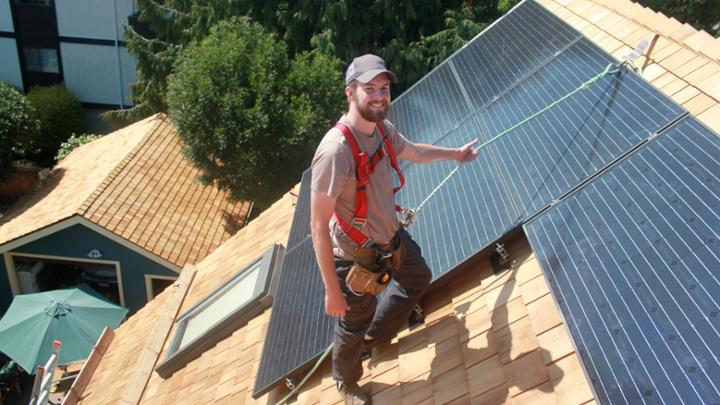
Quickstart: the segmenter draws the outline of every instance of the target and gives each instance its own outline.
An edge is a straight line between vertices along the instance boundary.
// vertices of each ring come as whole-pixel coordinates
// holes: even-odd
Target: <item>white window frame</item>
[[[281,268],[284,252],[284,248],[280,245],[274,245],[266,251],[263,255],[246,266],[201,301],[177,318],[175,331],[165,358],[154,370],[163,378],[168,378],[191,361],[227,337],[271,305],[277,278],[274,271]],[[200,313],[224,293],[243,280],[250,270],[254,269],[259,265],[259,273],[250,298],[243,304],[218,321],[192,340],[181,347],[181,343],[189,320]]]
[[[148,302],[155,298],[155,296],[153,293],[153,284],[152,284],[154,280],[170,280],[174,281],[179,278],[176,276],[168,276],[152,274],[145,274],[144,276],[145,280],[147,301]]]

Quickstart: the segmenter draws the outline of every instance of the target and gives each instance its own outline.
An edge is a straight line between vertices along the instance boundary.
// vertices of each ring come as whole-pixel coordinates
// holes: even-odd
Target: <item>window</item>
[[[214,346],[270,306],[274,292],[274,272],[281,267],[284,248],[278,244],[266,251],[262,256],[229,279],[202,301],[177,318],[177,326],[165,360],[157,366],[156,370],[161,377],[167,378],[193,359],[198,357],[206,350]]]
[[[145,280],[146,292],[147,300],[149,301],[155,298],[161,293],[168,287],[172,285],[177,279],[177,277],[149,274],[145,274]]]
[[[60,73],[58,60],[57,49],[43,48],[24,47],[23,51],[25,62],[25,70],[33,72],[54,73]]]

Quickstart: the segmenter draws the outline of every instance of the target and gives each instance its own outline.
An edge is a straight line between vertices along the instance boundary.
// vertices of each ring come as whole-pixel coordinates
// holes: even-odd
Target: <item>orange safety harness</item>
[[[405,179],[399,167],[396,154],[391,139],[386,133],[384,125],[380,124],[376,126],[382,138],[382,142],[378,149],[370,155],[361,151],[356,139],[347,125],[339,122],[334,126],[341,131],[351,149],[355,163],[356,185],[355,208],[353,217],[350,223],[342,219],[336,211],[334,215],[342,231],[361,247],[367,247],[372,241],[360,231],[367,225],[367,201],[366,188],[370,177],[373,173],[376,166],[386,154],[390,159],[391,165],[399,176],[400,186],[393,188],[393,193],[397,193],[404,185]],[[395,207],[396,211],[403,211],[396,203]]]

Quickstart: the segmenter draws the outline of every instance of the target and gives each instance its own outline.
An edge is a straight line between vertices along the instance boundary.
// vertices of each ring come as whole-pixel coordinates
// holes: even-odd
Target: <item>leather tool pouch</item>
[[[346,278],[346,283],[351,292],[360,295],[367,293],[378,296],[385,289],[391,278],[389,272],[377,273],[373,272],[363,267],[359,264],[356,261],[350,269]]]
[[[355,260],[346,277],[346,284],[351,291],[357,295],[368,293],[378,296],[383,291],[392,278],[392,273],[400,269],[405,257],[405,247],[401,237],[396,237],[387,245],[382,247],[378,246],[367,248],[358,248],[355,255]]]

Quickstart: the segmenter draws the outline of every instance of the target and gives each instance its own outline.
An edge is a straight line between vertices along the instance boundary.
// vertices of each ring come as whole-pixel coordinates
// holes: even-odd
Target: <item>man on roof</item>
[[[339,319],[335,326],[332,359],[332,375],[346,404],[370,404],[371,397],[359,388],[358,381],[362,375],[361,352],[376,343],[391,339],[405,324],[412,310],[430,283],[432,275],[417,245],[402,227],[397,215],[394,194],[405,183],[397,159],[420,163],[430,163],[443,160],[470,161],[476,158],[475,140],[457,149],[414,143],[405,138],[386,118],[390,107],[390,83],[398,81],[379,56],[367,54],[354,59],[347,70],[345,79],[348,110],[333,128],[327,132],[317,148],[312,164],[311,201],[311,229],[314,249],[325,288],[325,313]],[[400,187],[394,187],[393,172],[398,174]],[[386,286],[387,290],[379,303],[376,297]]]

